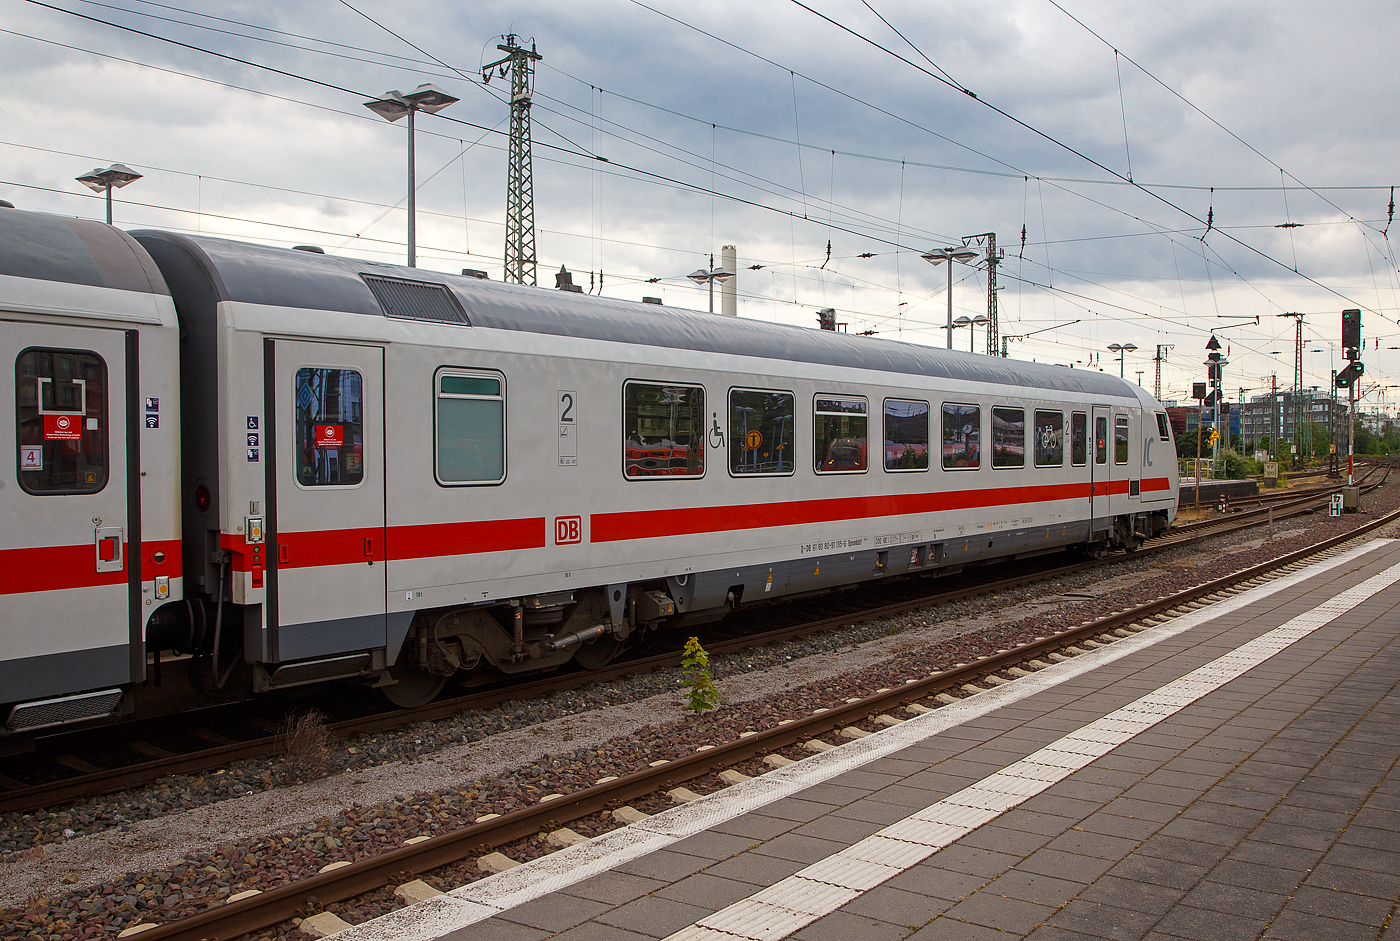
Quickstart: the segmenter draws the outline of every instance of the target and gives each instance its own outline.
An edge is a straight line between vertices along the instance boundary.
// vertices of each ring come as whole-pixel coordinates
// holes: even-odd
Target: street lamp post
[[[105,192],[106,200],[106,221],[109,225],[113,224],[112,189],[122,187],[143,177],[143,175],[121,164],[115,163],[106,169],[98,168],[74,179],[83,183],[95,192]]]
[[[1107,347],[1110,351],[1118,353],[1120,358],[1120,378],[1125,378],[1125,353],[1139,349],[1134,343],[1123,344],[1113,343]]]
[[[990,319],[984,315],[979,315],[975,317],[969,317],[965,315],[961,315],[952,322],[954,327],[960,327],[967,326],[974,329],[970,329],[969,334],[969,352],[975,354],[975,325],[984,325],[990,323]]]
[[[365,102],[365,106],[390,122],[395,122],[406,115],[408,119],[407,128],[408,141],[407,248],[407,266],[416,268],[416,204],[415,113],[421,111],[431,114],[436,113],[460,100],[432,84],[423,84],[410,93],[404,94],[396,90],[388,91],[381,99]]]
[[[686,276],[698,285],[708,284],[709,290],[709,312],[714,313],[713,296],[714,282],[718,280],[722,283],[735,277],[735,273],[724,269],[715,267],[713,255],[710,255],[709,269],[699,269]]]
[[[968,262],[977,257],[979,253],[966,247],[960,248],[949,247],[937,250],[933,250],[921,256],[924,260],[935,266],[946,262],[948,266],[947,295],[947,319],[945,328],[947,332],[947,348],[951,350],[953,346],[953,334],[954,324],[952,314],[952,261]]]

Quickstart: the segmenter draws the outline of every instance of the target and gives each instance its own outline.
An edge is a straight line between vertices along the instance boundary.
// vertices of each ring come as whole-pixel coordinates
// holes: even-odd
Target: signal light
[[[1342,310],[1342,347],[1349,349],[1358,349],[1361,344],[1361,311],[1357,309]]]
[[[1346,368],[1337,374],[1336,381],[1337,388],[1349,388],[1355,385],[1364,373],[1364,365],[1358,360],[1351,362]]]

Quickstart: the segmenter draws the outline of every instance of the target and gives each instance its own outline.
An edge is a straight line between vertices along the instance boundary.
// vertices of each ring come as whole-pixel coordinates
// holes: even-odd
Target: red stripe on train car
[[[1036,503],[1085,498],[1091,495],[1091,484],[1077,483],[934,493],[796,501],[782,503],[633,511],[592,515],[590,519],[591,541],[599,543],[665,536],[728,531],[908,515],[933,512],[999,506],[1006,507]],[[1116,480],[1094,485],[1097,495],[1128,494],[1128,480]],[[1151,480],[1154,489],[1166,489],[1170,483],[1164,478]]]
[[[425,558],[546,547],[546,518],[540,517],[518,519],[394,526],[388,530],[391,549],[390,557],[394,559]]]
[[[31,547],[18,549],[0,550],[0,594],[14,594],[124,584],[128,579],[125,563],[121,571],[96,573],[96,546],[92,543],[80,545]],[[123,543],[123,560],[130,545]]]

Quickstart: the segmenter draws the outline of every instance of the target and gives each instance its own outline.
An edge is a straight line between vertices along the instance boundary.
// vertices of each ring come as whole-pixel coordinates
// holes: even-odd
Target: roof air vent
[[[318,246],[310,245],[299,245],[293,246],[293,250],[301,251],[310,253],[321,254],[325,254],[324,249]]]
[[[486,271],[477,269],[463,268],[461,271],[462,276],[470,277],[484,280],[489,279],[488,273]]]
[[[395,318],[463,324],[470,327],[470,321],[455,297],[445,285],[362,273],[361,276],[375,296],[386,316]]]
[[[644,303],[659,305],[663,304],[662,299],[658,297],[644,296],[641,301]]]

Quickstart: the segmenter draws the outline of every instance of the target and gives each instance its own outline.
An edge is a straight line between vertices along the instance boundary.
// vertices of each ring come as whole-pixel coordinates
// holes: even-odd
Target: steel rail
[[[316,907],[360,895],[494,848],[655,791],[669,783],[684,781],[762,755],[964,684],[979,677],[1176,608],[1324,552],[1399,519],[1399,509],[1351,531],[1232,574],[1050,636],[1019,645],[970,664],[883,692],[626,776],[405,847],[193,915],[142,932],[142,941],[223,941],[285,922]]]

